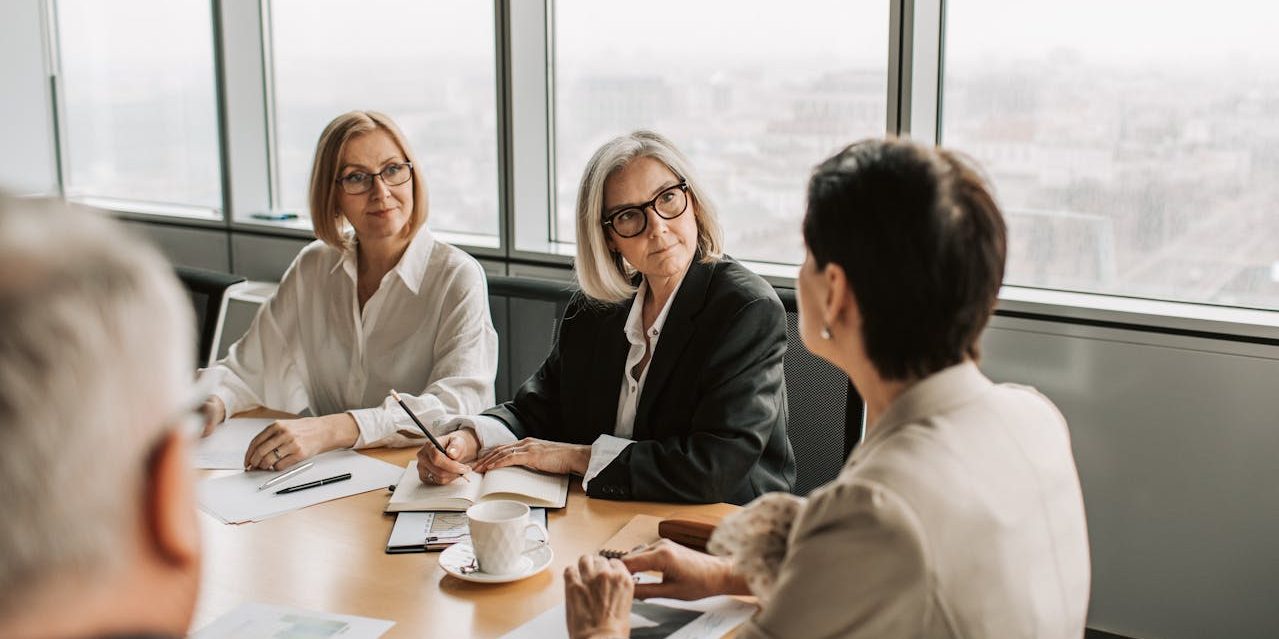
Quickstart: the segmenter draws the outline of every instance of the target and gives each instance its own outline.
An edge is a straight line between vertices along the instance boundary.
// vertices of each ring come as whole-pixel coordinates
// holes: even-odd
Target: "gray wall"
[[[1279,627],[1279,607],[1270,603],[1279,587],[1279,467],[1279,347],[999,317],[985,334],[983,368],[993,379],[1034,385],[1054,400],[1069,420],[1086,503],[1092,547],[1093,581],[1089,626],[1133,637],[1273,636]],[[258,279],[277,279],[304,241],[254,236],[236,237],[220,232],[165,227],[150,234],[181,263],[214,268],[231,260],[232,269]],[[553,303],[491,296],[493,318],[503,347],[497,385],[499,398],[506,398],[537,368],[549,347],[556,313]],[[506,264],[483,261],[489,273],[502,273]]]
[[[1132,637],[1258,637],[1279,635],[1279,608],[1274,602],[1279,580],[1279,347],[997,317],[985,335],[983,368],[993,379],[1034,385],[1055,401],[1069,422],[1084,494],[1091,540],[1093,579],[1089,626]]]

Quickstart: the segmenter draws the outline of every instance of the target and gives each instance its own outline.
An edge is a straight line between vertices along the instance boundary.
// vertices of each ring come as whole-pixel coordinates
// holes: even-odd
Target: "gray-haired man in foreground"
[[[199,533],[184,433],[192,373],[192,323],[189,307],[170,269],[155,251],[132,238],[103,214],[74,210],[54,201],[16,200],[0,194],[0,637],[155,637],[184,635],[190,622],[199,582]]]

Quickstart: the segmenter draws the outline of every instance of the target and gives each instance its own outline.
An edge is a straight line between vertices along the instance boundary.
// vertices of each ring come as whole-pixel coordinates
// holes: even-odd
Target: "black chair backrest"
[[[812,354],[803,345],[799,334],[797,305],[794,290],[777,288],[778,293],[787,312],[787,335],[788,347],[784,362],[788,401],[788,435],[796,457],[797,479],[794,494],[804,495],[832,480],[838,475],[851,451],[861,439],[863,427],[863,401],[845,373]]]
[[[212,363],[214,355],[212,349],[227,290],[232,286],[246,280],[242,276],[188,267],[176,266],[175,271],[190,295],[195,315],[198,340],[196,358],[198,366],[204,367]]]

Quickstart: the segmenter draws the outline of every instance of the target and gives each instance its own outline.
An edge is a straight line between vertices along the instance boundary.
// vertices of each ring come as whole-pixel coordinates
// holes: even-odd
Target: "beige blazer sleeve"
[[[771,600],[744,629],[740,637],[778,639],[875,637],[927,637],[941,634],[933,604],[928,557],[918,521],[911,509],[892,491],[876,483],[844,478],[811,496],[795,525]]]

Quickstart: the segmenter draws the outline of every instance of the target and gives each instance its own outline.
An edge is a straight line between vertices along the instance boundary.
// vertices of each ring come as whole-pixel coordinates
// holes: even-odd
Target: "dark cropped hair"
[[[869,140],[856,142],[816,167],[808,185],[808,206],[803,225],[803,235],[819,269],[833,261],[844,269],[860,310],[866,353],[880,375],[889,380],[919,379],[964,360],[965,356],[978,357],[978,339],[995,307],[1005,267],[1006,229],[1002,214],[973,163],[955,153],[902,140]]]

